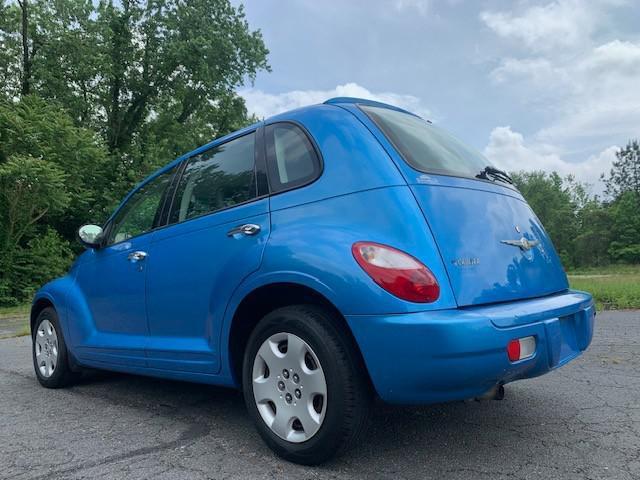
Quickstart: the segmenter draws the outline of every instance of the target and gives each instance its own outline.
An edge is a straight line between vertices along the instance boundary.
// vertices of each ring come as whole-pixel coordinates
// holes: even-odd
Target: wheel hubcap
[[[36,361],[37,367],[41,375],[46,378],[50,377],[54,372],[57,366],[58,360],[58,341],[56,331],[52,323],[45,318],[39,325],[36,333],[34,346],[35,350]]]
[[[321,426],[326,412],[327,396],[327,387],[324,373],[316,354],[306,342],[296,335],[284,332],[275,334],[265,340],[258,351],[254,360],[252,375],[253,394],[259,412],[263,420],[276,435],[290,442],[298,443],[308,440],[317,433]]]

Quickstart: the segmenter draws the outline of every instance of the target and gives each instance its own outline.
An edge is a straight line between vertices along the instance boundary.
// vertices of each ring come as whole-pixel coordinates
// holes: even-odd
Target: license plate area
[[[552,319],[545,321],[545,328],[546,332],[550,367],[555,368],[560,366],[574,358],[579,354],[581,350],[579,346],[578,337],[576,330],[576,318],[578,314],[573,314]]]

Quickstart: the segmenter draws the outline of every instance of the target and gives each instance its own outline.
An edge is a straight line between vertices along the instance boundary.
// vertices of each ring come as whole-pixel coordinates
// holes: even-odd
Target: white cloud
[[[389,92],[374,93],[355,83],[348,83],[329,90],[297,90],[275,94],[269,93],[253,88],[241,90],[238,92],[245,100],[249,112],[254,114],[259,118],[264,118],[293,109],[309,105],[321,103],[332,97],[355,97],[369,99],[394,105],[417,114],[427,119],[431,118],[431,112],[422,104],[420,99],[414,96]]]
[[[542,6],[531,6],[519,14],[512,12],[495,12],[485,11],[480,14],[481,20],[499,36],[521,42],[527,47],[536,51],[545,51],[560,47],[578,46],[586,40],[597,24],[598,18],[593,9],[589,8],[586,1],[578,0],[557,0]]]
[[[561,154],[553,146],[542,144],[531,144],[526,142],[522,134],[512,130],[510,126],[495,127],[490,135],[489,143],[484,150],[484,154],[495,165],[508,171],[533,171],[540,170],[548,172],[556,171],[562,176],[573,175],[579,180],[592,185],[592,192],[602,194],[603,186],[599,179],[601,174],[609,172],[617,150],[618,146],[611,146],[582,162],[569,162],[563,159]]]
[[[609,7],[624,4],[622,0],[556,0],[541,6],[532,6],[523,11],[483,12],[480,17],[497,35],[508,41],[522,42],[526,48],[519,58],[507,56],[488,74],[491,80],[513,96],[517,102],[533,108],[548,121],[531,137],[536,144],[562,145],[569,150],[592,150],[640,136],[640,42],[636,37],[611,39],[611,29],[607,19],[611,12]],[[601,40],[603,31],[605,40]]]
[[[417,12],[419,15],[424,16],[429,12],[431,4],[430,0],[394,0],[394,6],[397,11],[402,12],[408,10]]]
[[[563,69],[559,68],[548,59],[539,57],[522,59],[510,58],[505,58],[498,67],[493,70],[490,74],[491,79],[497,83],[505,83],[516,80],[530,83],[537,87],[544,88],[546,85],[553,84],[556,91],[560,85],[571,85],[571,79]]]
[[[638,75],[640,72],[640,43],[616,40],[599,46],[580,64],[580,68],[589,73],[599,73],[599,74],[612,72],[625,75]],[[639,78],[635,77],[636,81]]]

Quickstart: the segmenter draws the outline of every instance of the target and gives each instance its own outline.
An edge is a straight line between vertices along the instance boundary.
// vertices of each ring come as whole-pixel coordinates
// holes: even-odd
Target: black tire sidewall
[[[312,318],[306,317],[293,309],[285,307],[268,314],[253,331],[246,350],[243,365],[243,391],[248,410],[265,442],[277,453],[283,457],[299,463],[314,464],[332,456],[341,446],[344,429],[343,421],[344,417],[347,385],[350,375],[336,358],[344,352],[337,351],[332,342],[326,341],[326,330],[331,325],[321,324]],[[253,394],[252,377],[253,363],[258,350],[265,340],[275,334],[281,332],[294,334],[301,338],[313,349],[322,367],[327,385],[326,412],[322,425],[316,434],[308,440],[300,443],[289,442],[279,437],[266,425],[257,408]],[[314,312],[316,316],[322,316],[322,312]],[[330,322],[331,318],[325,318],[324,321]]]
[[[34,324],[34,328],[32,332],[32,356],[35,373],[38,380],[42,385],[48,388],[57,388],[65,385],[68,379],[69,372],[67,350],[62,330],[56,311],[52,307],[47,307],[40,312]],[[37,365],[35,348],[36,342],[36,337],[40,324],[45,320],[49,320],[55,329],[58,343],[58,356],[56,368],[50,377],[46,377],[42,376]]]

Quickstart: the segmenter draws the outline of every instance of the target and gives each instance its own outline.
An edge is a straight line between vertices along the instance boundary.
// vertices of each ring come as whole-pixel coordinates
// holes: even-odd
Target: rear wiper
[[[504,171],[490,166],[486,166],[480,173],[475,176],[478,178],[489,180],[493,179],[494,180],[499,180],[510,184],[514,184],[513,179]]]

